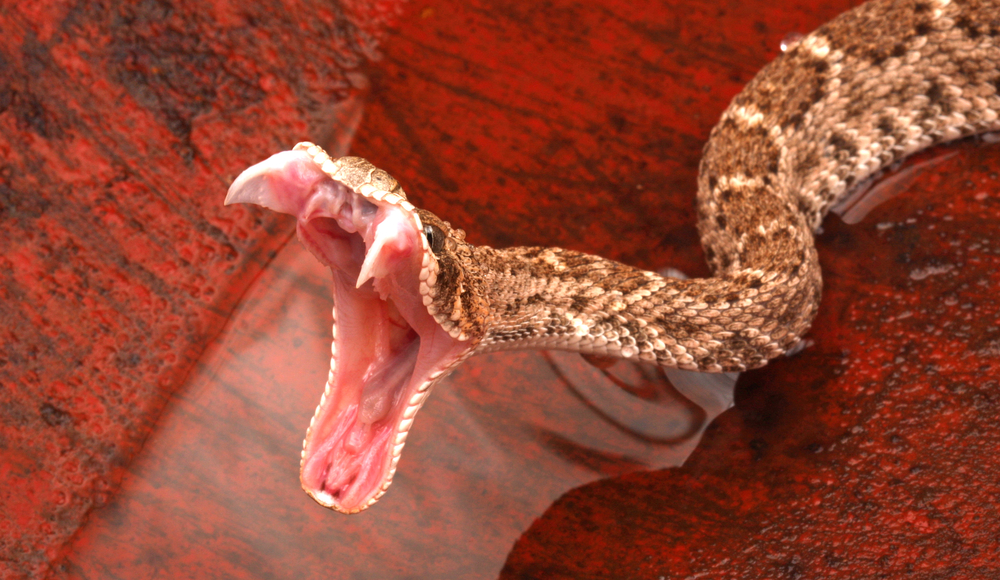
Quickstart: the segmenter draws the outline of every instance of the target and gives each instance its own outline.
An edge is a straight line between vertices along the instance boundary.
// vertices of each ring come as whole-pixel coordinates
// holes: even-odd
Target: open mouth
[[[427,242],[419,216],[392,178],[359,158],[332,159],[319,147],[305,142],[247,169],[232,183],[225,203],[253,203],[297,217],[297,237],[332,272],[334,305],[331,368],[325,390],[305,437],[300,474],[303,489],[321,505],[347,513],[356,513],[375,503],[390,485],[413,419],[426,399],[433,384],[461,359],[469,344],[454,338],[439,325],[428,309],[434,296],[437,262]]]

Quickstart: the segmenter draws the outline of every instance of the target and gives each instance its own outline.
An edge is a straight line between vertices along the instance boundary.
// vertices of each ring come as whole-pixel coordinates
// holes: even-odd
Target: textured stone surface
[[[216,3],[129,3],[113,8],[85,2],[9,3],[0,8],[0,301],[0,577],[42,576],[91,508],[105,504],[169,397],[183,382],[208,339],[218,332],[246,287],[290,232],[290,224],[272,215],[247,209],[223,210],[218,195],[247,161],[304,137],[330,135],[330,107],[352,90],[351,73],[374,49],[374,37],[383,26],[377,4],[339,8],[305,2],[287,6]],[[300,42],[303,36],[331,39],[322,44]]]

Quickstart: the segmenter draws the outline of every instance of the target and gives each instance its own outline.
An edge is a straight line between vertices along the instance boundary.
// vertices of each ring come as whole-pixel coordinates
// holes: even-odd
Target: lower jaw
[[[302,456],[300,478],[304,490],[319,503],[334,510],[351,513],[365,509],[384,493],[391,482],[407,435],[417,412],[429,395],[431,387],[474,345],[453,338],[441,328],[428,312],[417,289],[419,268],[405,261],[384,276],[367,282],[357,289],[353,266],[338,268],[337,261],[328,257],[324,260],[331,268],[334,280],[335,325],[330,380],[307,433]],[[376,368],[374,364],[401,366],[387,371]],[[352,238],[344,238],[346,245],[354,245]],[[371,382],[373,376],[384,382]]]
[[[350,513],[366,508],[384,492],[392,478],[401,448],[399,435],[412,393],[416,390],[414,373],[421,345],[419,336],[410,328],[393,319],[395,311],[389,302],[380,299],[370,290],[356,290],[338,279],[335,283],[335,316],[337,320],[330,376],[323,399],[318,407],[304,444],[301,469],[301,482],[307,493],[324,506]]]

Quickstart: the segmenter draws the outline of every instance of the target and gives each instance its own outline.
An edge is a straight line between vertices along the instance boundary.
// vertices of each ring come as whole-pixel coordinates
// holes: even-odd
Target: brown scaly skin
[[[715,278],[680,281],[593,256],[556,248],[514,248],[501,250],[467,245],[463,235],[451,237],[438,258],[442,268],[435,305],[452,316],[458,303],[458,320],[481,352],[509,348],[563,348],[657,362],[665,366],[708,371],[739,371],[764,365],[796,344],[815,316],[823,284],[812,234],[832,205],[865,179],[894,161],[926,147],[983,132],[1000,130],[1000,4],[996,0],[926,1],[871,2],[846,13],[807,36],[764,68],[732,102],[706,144],[699,180],[699,231]],[[442,221],[423,211],[421,219]]]

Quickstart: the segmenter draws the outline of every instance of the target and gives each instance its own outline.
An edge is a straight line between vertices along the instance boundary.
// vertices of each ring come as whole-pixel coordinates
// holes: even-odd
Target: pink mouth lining
[[[334,285],[334,336],[329,379],[304,441],[300,477],[303,489],[321,505],[352,514],[373,504],[389,487],[414,416],[429,394],[431,386],[459,360],[469,345],[453,338],[436,323],[424,305],[419,290],[421,270],[433,259],[423,236],[419,216],[398,204],[359,194],[329,176],[306,151],[282,152],[245,171],[233,184],[226,203],[252,202],[298,217],[297,236],[315,256],[332,270]]]

